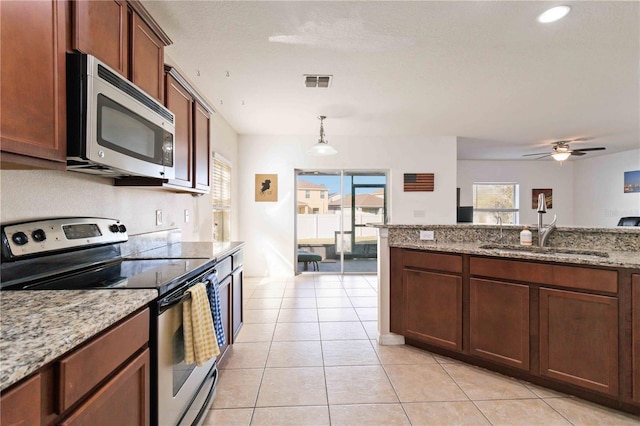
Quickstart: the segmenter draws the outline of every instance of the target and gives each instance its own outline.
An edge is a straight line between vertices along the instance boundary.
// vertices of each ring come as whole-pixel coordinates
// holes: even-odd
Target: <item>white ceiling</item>
[[[239,134],[268,135],[290,134],[307,135],[315,142],[319,128],[318,115],[326,115],[325,130],[329,141],[332,135],[387,135],[391,144],[397,135],[460,136],[458,155],[460,159],[522,159],[522,154],[550,151],[552,141],[588,137],[593,140],[572,144],[572,148],[607,146],[607,151],[594,152],[581,158],[640,148],[640,2],[571,1],[572,12],[563,20],[549,24],[539,24],[535,17],[558,2],[526,1],[426,1],[286,2],[146,1],[142,2],[174,42],[166,51],[217,110]],[[303,74],[332,74],[333,80],[330,89],[305,88]]]

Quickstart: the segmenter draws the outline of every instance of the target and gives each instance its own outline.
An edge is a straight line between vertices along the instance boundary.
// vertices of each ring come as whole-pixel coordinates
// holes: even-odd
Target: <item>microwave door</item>
[[[134,175],[168,179],[174,179],[173,124],[117,88],[95,76],[88,76],[87,101],[86,151],[88,159],[95,163],[104,165],[109,168],[120,170],[123,175]]]

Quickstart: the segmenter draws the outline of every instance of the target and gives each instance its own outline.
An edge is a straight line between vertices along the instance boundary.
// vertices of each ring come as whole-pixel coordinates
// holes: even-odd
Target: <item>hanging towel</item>
[[[208,302],[207,291],[204,283],[198,283],[187,290],[186,293],[190,293],[191,297],[183,303],[183,326],[185,353],[185,364],[191,364],[194,362],[199,366],[205,363],[214,356],[219,355],[220,351],[217,342],[213,325],[210,307]]]
[[[217,342],[219,346],[223,346],[226,342],[224,326],[222,321],[220,297],[219,292],[219,283],[216,274],[211,274],[206,280],[210,283],[207,287],[207,291],[210,307],[213,317],[213,321]]]

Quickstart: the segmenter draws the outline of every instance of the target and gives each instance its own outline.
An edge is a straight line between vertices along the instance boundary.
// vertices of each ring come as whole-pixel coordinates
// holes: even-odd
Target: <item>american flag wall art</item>
[[[430,192],[434,191],[434,173],[404,173],[404,192]]]

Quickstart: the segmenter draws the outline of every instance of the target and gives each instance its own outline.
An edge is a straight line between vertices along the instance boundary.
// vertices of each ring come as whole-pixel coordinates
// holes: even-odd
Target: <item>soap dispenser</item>
[[[523,230],[521,231],[520,236],[520,244],[529,246],[532,245],[532,234],[530,230],[525,226]]]

